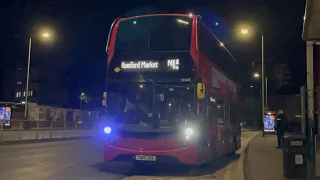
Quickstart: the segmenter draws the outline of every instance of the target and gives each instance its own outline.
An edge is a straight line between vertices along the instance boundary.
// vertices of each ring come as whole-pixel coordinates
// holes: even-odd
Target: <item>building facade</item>
[[[53,106],[64,107],[67,103],[67,93],[61,84],[61,80],[60,75],[53,70],[48,69],[30,68],[29,90],[30,91],[26,92],[26,68],[18,68],[14,73],[14,78],[13,84],[14,88],[13,95],[16,103],[24,102],[28,95],[28,102],[35,103],[42,105],[48,105]]]

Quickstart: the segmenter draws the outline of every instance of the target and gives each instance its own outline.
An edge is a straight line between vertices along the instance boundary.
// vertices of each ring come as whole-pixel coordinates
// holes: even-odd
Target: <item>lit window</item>
[[[21,84],[23,82],[19,81],[18,80],[17,84]]]
[[[26,91],[23,92],[23,97],[27,96],[26,95]]]
[[[30,96],[33,96],[33,91],[30,91]]]
[[[17,98],[21,97],[21,92],[16,92],[16,98]]]

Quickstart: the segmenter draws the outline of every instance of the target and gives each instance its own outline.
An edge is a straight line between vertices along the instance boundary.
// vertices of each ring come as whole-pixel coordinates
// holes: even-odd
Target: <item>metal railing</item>
[[[0,122],[0,142],[5,141],[27,140],[36,139],[36,140],[41,139],[61,138],[74,137],[78,137],[93,136],[96,126],[95,122],[85,122],[63,121],[41,121],[19,120],[12,120],[10,126],[6,126],[4,122]]]

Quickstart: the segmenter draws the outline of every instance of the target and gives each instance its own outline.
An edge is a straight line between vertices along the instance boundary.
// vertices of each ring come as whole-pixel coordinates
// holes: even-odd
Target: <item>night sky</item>
[[[266,40],[265,50],[267,63],[283,62],[290,64],[294,84],[303,84],[305,76],[305,44],[301,37],[305,2],[301,0],[279,1],[251,0],[224,0],[170,1],[166,0],[158,1],[125,1],[121,0],[113,1],[94,1],[76,0],[72,1],[58,0],[33,0],[23,1],[2,2],[0,9],[0,37],[1,41],[0,48],[1,71],[7,68],[13,69],[26,64],[27,60],[28,39],[30,35],[35,35],[40,27],[50,27],[54,33],[54,42],[45,45],[35,39],[32,57],[39,61],[45,61],[61,67],[61,72],[68,85],[76,95],[83,91],[95,96],[101,96],[105,76],[106,60],[105,46],[110,26],[115,18],[156,10],[166,12],[177,12],[181,13],[196,12],[200,14],[208,21],[220,23],[217,27],[212,26],[216,35],[224,41],[239,62],[260,62],[260,37],[254,38],[249,42],[238,41],[234,36],[235,30],[239,22],[246,22],[253,25],[256,32],[264,32]]]

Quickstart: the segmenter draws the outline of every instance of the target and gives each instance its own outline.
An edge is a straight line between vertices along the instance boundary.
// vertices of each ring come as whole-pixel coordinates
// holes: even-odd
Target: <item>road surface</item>
[[[74,180],[168,180],[203,179],[219,179],[224,180],[231,169],[232,164],[236,164],[239,156],[230,156],[222,159],[213,166],[205,166],[195,169],[176,166],[154,167],[147,169],[136,171],[133,169],[130,163],[107,163],[103,162],[103,143],[97,139],[85,139],[83,140],[77,140],[57,142],[38,143],[0,146],[0,179],[13,180],[59,180],[63,179]],[[243,133],[243,143],[247,143],[248,139],[252,138],[257,132],[247,131]]]
[[[93,130],[64,130],[66,131],[60,130],[52,130],[51,134],[51,138],[73,137],[88,136],[92,136],[94,132]],[[0,139],[3,141],[10,141],[19,140],[20,135],[20,131],[2,131],[4,132],[0,133]],[[24,140],[36,139],[36,131],[34,130],[32,131],[22,131],[21,134],[21,139]],[[38,133],[38,139],[43,139],[50,138],[50,130],[40,130]]]

